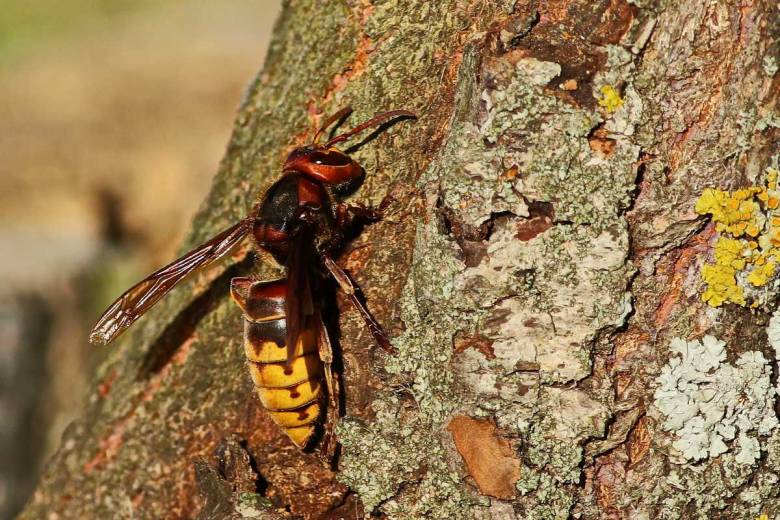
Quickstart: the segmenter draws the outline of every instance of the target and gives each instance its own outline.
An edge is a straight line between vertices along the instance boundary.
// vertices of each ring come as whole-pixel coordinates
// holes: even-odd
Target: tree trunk
[[[265,69],[250,87],[211,193],[196,217],[186,247],[199,243],[245,215],[260,190],[278,177],[284,154],[310,137],[322,116],[351,103],[353,124],[383,110],[402,108],[417,112],[417,121],[399,123],[353,153],[369,174],[356,199],[375,204],[391,191],[396,198],[385,220],[366,228],[339,260],[363,288],[369,307],[391,334],[398,355],[379,352],[354,311],[339,298],[340,343],[347,411],[336,432],[342,451],[334,472],[318,456],[295,449],[259,406],[243,361],[240,312],[227,298],[228,279],[238,274],[274,275],[273,268],[239,250],[229,265],[203,273],[168,297],[123,341],[107,352],[82,419],[70,427],[22,518],[341,518],[377,512],[391,518],[752,518],[761,513],[780,514],[780,438],[768,376],[778,373],[764,329],[776,291],[769,283],[753,312],[733,303],[714,308],[703,301],[702,266],[711,260],[717,229],[693,208],[706,187],[762,186],[779,140],[777,63],[780,13],[775,2],[714,0],[608,0],[380,2],[359,0],[334,2],[290,1],[278,22]],[[678,366],[696,365],[696,341],[707,333],[726,343],[692,383],[676,389],[659,375]],[[676,399],[699,404],[710,387],[718,393],[752,367],[720,418],[668,404]],[[720,421],[743,414],[731,436]],[[760,351],[749,368],[740,355]],[[693,341],[683,353],[674,337]],[[710,355],[720,343],[706,340]],[[746,399],[749,388],[766,390]]]

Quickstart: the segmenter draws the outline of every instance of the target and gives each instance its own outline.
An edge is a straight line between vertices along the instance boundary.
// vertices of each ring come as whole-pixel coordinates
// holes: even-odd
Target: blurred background
[[[11,518],[23,507],[47,458],[56,450],[63,429],[76,417],[103,351],[87,344],[87,332],[103,308],[125,288],[172,257],[200,201],[205,197],[231,132],[233,118],[244,90],[262,64],[273,23],[280,9],[280,0],[5,0],[0,3],[0,519]]]

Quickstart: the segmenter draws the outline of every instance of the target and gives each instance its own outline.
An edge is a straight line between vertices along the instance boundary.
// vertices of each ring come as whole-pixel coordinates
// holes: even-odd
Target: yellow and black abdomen
[[[321,413],[323,391],[322,387],[323,365],[319,357],[316,334],[312,328],[304,328],[300,333],[292,360],[288,365],[286,340],[287,326],[284,311],[287,287],[285,279],[267,282],[253,281],[247,278],[237,278],[232,281],[231,294],[244,312],[244,347],[252,378],[262,403],[274,420],[298,447],[305,447],[315,430]]]

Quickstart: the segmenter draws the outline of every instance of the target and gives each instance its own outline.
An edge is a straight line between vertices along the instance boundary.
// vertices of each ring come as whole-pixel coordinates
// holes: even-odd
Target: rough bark
[[[370,173],[357,199],[375,203],[392,190],[397,198],[387,219],[366,229],[340,260],[362,286],[372,310],[393,336],[396,357],[377,351],[353,311],[339,301],[347,416],[337,430],[343,451],[336,472],[293,447],[259,407],[243,364],[239,312],[227,299],[227,281],[237,273],[272,274],[272,268],[237,253],[230,265],[204,273],[163,301],[127,340],[108,351],[83,418],[69,429],[22,518],[132,518],[349,517],[372,511],[393,518],[742,518],[779,512],[780,432],[758,437],[763,456],[749,464],[739,463],[734,450],[693,462],[677,454],[653,395],[673,337],[698,338],[709,332],[726,342],[729,361],[748,349],[776,359],[765,338],[766,308],[706,307],[699,270],[710,255],[714,229],[692,211],[697,198],[708,185],[729,188],[760,184],[778,146],[777,94],[778,8],[770,1],[555,0],[550,2],[446,0],[434,2],[289,2],[278,24],[265,69],[250,87],[213,189],[195,220],[186,247],[198,243],[244,215],[258,192],[278,175],[279,164],[291,146],[303,143],[322,115],[350,102],[357,121],[383,109],[407,108],[420,114],[417,122],[398,124],[354,153]],[[218,447],[233,463],[214,459]]]

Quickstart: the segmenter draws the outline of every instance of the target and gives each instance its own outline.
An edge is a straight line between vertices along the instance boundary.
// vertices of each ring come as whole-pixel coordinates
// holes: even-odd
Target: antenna
[[[314,136],[312,140],[312,144],[316,144],[320,137],[323,132],[331,125],[335,122],[340,121],[348,116],[352,111],[351,106],[346,106],[341,109],[337,112],[333,114],[325,120],[321,126],[317,131]]]
[[[324,146],[327,148],[339,143],[347,140],[354,135],[364,130],[374,126],[378,126],[394,118],[401,117],[416,118],[415,114],[406,110],[395,110],[382,113],[375,116],[371,119],[346,132],[339,135],[329,140]]]

